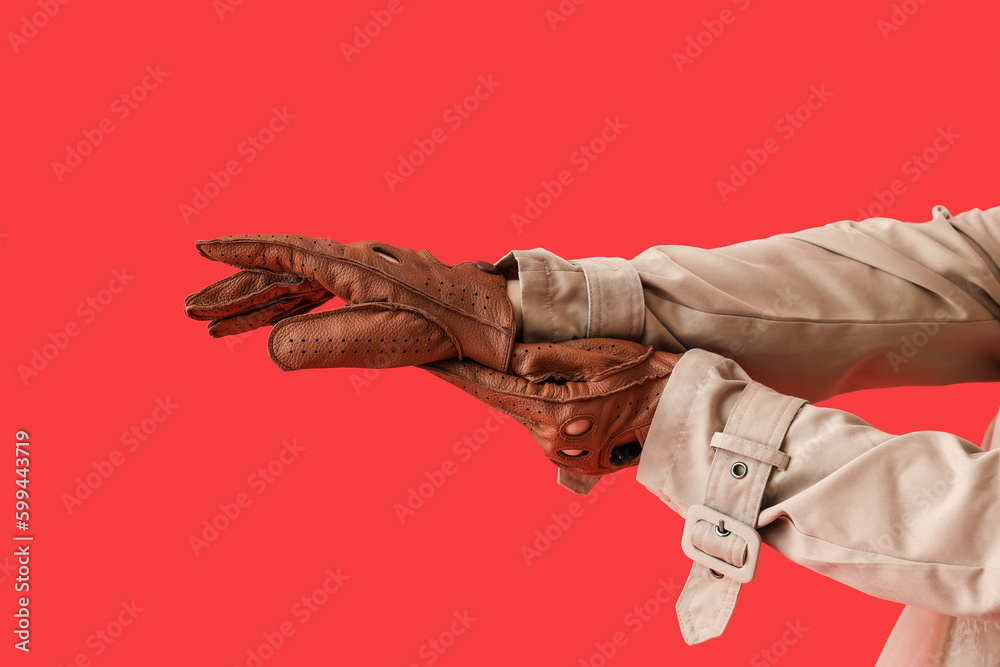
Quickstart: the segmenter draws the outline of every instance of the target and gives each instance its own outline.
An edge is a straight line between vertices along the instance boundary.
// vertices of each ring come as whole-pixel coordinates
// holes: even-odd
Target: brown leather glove
[[[562,343],[542,344],[516,344],[509,375],[470,361],[449,360],[423,365],[424,369],[460,388],[493,407],[513,417],[526,427],[549,459],[560,468],[560,482],[574,491],[585,494],[605,474],[636,465],[662,391],[681,355],[656,351],[650,346],[614,339],[580,339]]]
[[[515,337],[515,320],[504,279],[489,262],[465,262],[449,267],[425,251],[398,248],[375,240],[344,245],[330,240],[290,235],[252,235],[224,237],[195,244],[203,256],[242,270],[186,298],[185,313],[194,319],[209,320],[209,334],[218,337],[244,332],[265,325],[275,325],[268,340],[272,360],[283,370],[341,367],[383,368],[415,365],[450,358],[469,358],[499,371],[508,370]],[[337,295],[348,304],[342,308],[303,315]]]

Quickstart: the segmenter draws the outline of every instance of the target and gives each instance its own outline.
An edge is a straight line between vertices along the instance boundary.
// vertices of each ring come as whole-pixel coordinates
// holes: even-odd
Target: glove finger
[[[367,368],[385,368],[417,365],[454,357],[458,352],[458,345],[445,330],[416,310],[394,304],[368,303],[283,319],[275,325],[269,338],[269,352],[274,363],[283,370],[348,367]]]
[[[506,291],[506,280],[492,264],[464,262],[449,267],[428,252],[392,246],[378,241],[363,241],[344,245],[331,240],[289,235],[225,236],[211,241],[201,241],[196,244],[203,256],[240,268],[294,274],[314,280],[348,304],[391,303],[417,309],[463,342],[456,349],[495,368],[507,369],[514,340],[514,314]]]
[[[211,285],[185,298],[185,314],[193,319],[210,321],[209,334],[218,337],[240,333],[274,323],[283,317],[308,311],[329,300],[333,295],[316,282],[295,275],[256,270],[245,270]]]
[[[654,377],[668,376],[676,362],[677,355],[655,352],[652,347],[616,339],[580,339],[561,343],[514,346],[517,351],[511,362],[512,373],[499,372],[470,360],[449,359],[421,366],[426,370],[501,410],[508,410],[511,400],[531,403],[517,410],[529,416],[545,409],[544,404],[586,400],[610,394]],[[616,379],[615,374],[624,373],[628,379]],[[634,373],[628,370],[638,366]],[[506,396],[505,406],[501,404]]]
[[[185,300],[185,314],[193,319],[200,320],[216,320],[232,316],[240,311],[257,309],[266,303],[289,298],[301,293],[312,293],[311,299],[319,299],[326,290],[317,283],[296,275],[257,270],[244,270],[210,285],[196,293],[189,295]],[[332,295],[327,295],[322,301],[329,299]]]
[[[574,396],[587,396],[586,384],[577,382],[551,382],[537,383],[516,375],[500,372],[473,361],[450,358],[445,360],[422,364],[421,368],[471,394],[492,406],[502,410],[509,410],[510,400],[517,399],[530,402],[537,398],[544,401],[563,402]],[[525,410],[525,414],[531,414],[530,410]],[[484,393],[477,390],[484,389]],[[504,397],[508,398],[505,404]]]
[[[543,382],[549,380],[595,381],[640,363],[654,353],[652,347],[624,340],[595,338],[572,340],[560,343],[516,344],[511,363],[511,372],[534,382]]]
[[[403,259],[410,260],[417,255],[416,251],[373,241],[359,242],[346,245],[332,240],[293,235],[241,235],[222,237],[208,241],[198,241],[195,246],[204,257],[243,269],[263,269],[273,272],[299,275],[317,281],[347,303],[389,301],[400,287],[406,289],[407,276],[403,275],[402,282],[386,274],[401,271]]]
[[[577,443],[559,439],[560,428],[567,419],[554,415],[566,412],[559,407],[568,405],[572,399],[584,400],[589,398],[588,384],[583,382],[551,383],[534,383],[523,378],[497,371],[468,360],[462,361],[451,359],[421,366],[433,375],[451,384],[484,403],[512,417],[526,428],[548,458],[562,468],[573,468],[575,461],[562,459],[555,451],[565,447],[573,448]],[[586,493],[593,484],[578,480],[563,480],[579,493]],[[580,417],[592,421],[586,410]],[[586,474],[587,471],[574,468],[575,472]],[[590,428],[588,433],[599,429]]]
[[[263,326],[272,325],[283,319],[306,313],[323,303],[327,299],[316,300],[306,295],[292,295],[266,303],[262,307],[241,312],[236,315],[215,320],[208,325],[208,332],[213,337],[221,337],[247,332]]]
[[[533,382],[521,377],[496,371],[471,361],[450,359],[421,367],[494,408],[511,416],[526,428],[548,458],[559,467],[573,474],[560,475],[561,482],[579,493],[586,493],[597,481],[583,476],[603,474],[636,464],[663,387],[679,356],[660,352],[644,356],[640,366],[628,366],[621,373],[593,381],[559,381]],[[622,356],[632,357],[639,350],[633,349]],[[621,343],[614,341],[616,351]]]
[[[515,397],[523,401],[534,399],[551,402],[562,402],[587,398],[603,392],[606,388],[599,380],[647,360],[654,353],[651,347],[627,341],[607,339],[581,339],[561,343],[517,344],[511,362],[511,373],[503,373],[469,360],[450,359],[425,365],[424,369],[470,393],[478,386],[488,391],[478,397],[503,411],[502,396],[508,396],[507,405]]]

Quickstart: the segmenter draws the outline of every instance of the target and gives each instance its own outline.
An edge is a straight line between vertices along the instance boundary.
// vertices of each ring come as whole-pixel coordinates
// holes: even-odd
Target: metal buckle
[[[754,577],[762,543],[762,539],[755,529],[704,505],[693,505],[688,510],[681,543],[683,552],[690,559],[740,583],[748,583]],[[720,521],[724,521],[725,530],[744,539],[747,545],[747,556],[744,566],[736,566],[724,560],[711,555],[695,547],[692,540],[694,529],[699,521],[705,521],[718,527]]]

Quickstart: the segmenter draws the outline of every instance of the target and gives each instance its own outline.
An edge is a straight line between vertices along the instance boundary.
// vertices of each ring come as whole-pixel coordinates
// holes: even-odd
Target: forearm
[[[719,432],[775,434],[781,417],[754,395],[746,406],[749,391],[773,398],[777,394],[755,383],[732,361],[697,349],[684,355],[668,382],[646,441],[636,478],[683,517],[696,505],[712,506],[724,514],[761,505],[754,525],[765,542],[789,559],[874,596],[913,605],[951,615],[1000,622],[1000,538],[983,522],[1000,514],[1000,451],[983,451],[957,436],[936,432],[919,432],[898,436],[886,434],[849,413],[806,405],[796,411],[783,437],[778,433],[780,452],[788,456],[784,470],[773,469],[743,455],[733,456],[751,467],[744,480],[729,475],[729,460],[715,460],[731,453],[717,448]],[[704,548],[719,554],[740,552],[737,533],[721,538],[710,530],[700,533]],[[761,501],[745,495],[755,476],[766,481]],[[711,586],[726,584],[707,578],[698,589],[711,598]]]
[[[856,389],[916,384],[933,385],[1000,379],[1000,270],[1000,209],[972,210],[949,219],[939,214],[932,222],[915,224],[880,218],[856,222],[849,221],[712,250],[679,246],[656,246],[629,261],[598,258],[569,262],[542,250],[513,252],[498,264],[511,277],[518,277],[525,342],[602,336],[632,339],[672,353],[700,347],[734,359],[755,379],[775,389],[815,401]]]

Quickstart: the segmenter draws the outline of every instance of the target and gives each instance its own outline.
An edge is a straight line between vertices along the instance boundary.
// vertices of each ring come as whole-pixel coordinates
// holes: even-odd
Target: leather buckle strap
[[[682,634],[686,642],[692,645],[721,635],[731,617],[741,585],[750,581],[755,573],[762,543],[761,537],[755,529],[768,479],[775,468],[783,470],[789,465],[789,457],[780,450],[789,426],[805,401],[777,393],[758,383],[749,382],[743,390],[722,431],[714,433],[710,445],[712,458],[703,502],[688,507],[682,541],[683,552],[695,562],[676,606]]]
[[[749,526],[704,505],[697,505],[689,508],[686,517],[686,521],[682,537],[682,550],[691,560],[737,582],[744,583],[751,581],[755,573],[762,543],[761,537],[753,527]],[[719,529],[717,534],[733,535],[742,538],[746,543],[746,551],[742,565],[738,565],[704,551],[695,546],[693,539],[695,529],[699,521],[713,525]]]

